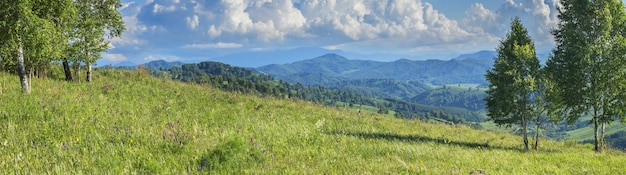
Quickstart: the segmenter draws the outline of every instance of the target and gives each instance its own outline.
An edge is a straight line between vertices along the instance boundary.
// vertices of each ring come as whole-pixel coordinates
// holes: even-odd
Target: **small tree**
[[[72,36],[73,36],[71,47],[72,55],[78,62],[78,67],[81,61],[86,64],[87,70],[86,81],[92,81],[92,64],[101,57],[100,53],[106,51],[109,47],[108,39],[115,37],[119,37],[125,29],[121,15],[117,10],[122,5],[120,0],[76,0],[75,5],[78,10],[77,19],[78,21],[74,27]]]
[[[389,111],[386,107],[382,106],[381,106],[378,111],[377,113],[380,114],[388,114],[389,112]]]
[[[486,77],[490,84],[487,92],[488,96],[486,99],[488,111],[488,115],[497,125],[509,127],[515,124],[521,125],[525,149],[529,150],[528,133],[528,126],[532,116],[533,93],[536,91],[536,82],[540,66],[539,61],[536,56],[533,40],[530,37],[526,29],[518,18],[514,18],[511,23],[511,29],[507,36],[502,40],[497,48],[498,54],[494,61],[494,67],[487,71]]]

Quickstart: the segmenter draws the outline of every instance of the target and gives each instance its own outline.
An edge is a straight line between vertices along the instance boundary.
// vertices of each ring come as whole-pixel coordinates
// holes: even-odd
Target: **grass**
[[[496,126],[498,125],[492,121],[486,121],[488,122],[483,122],[479,123],[483,128],[485,130],[499,132],[503,132],[508,133],[512,132],[512,129],[510,128]]]
[[[260,174],[467,174],[474,171],[481,171],[487,174],[624,174],[626,157],[623,153],[610,150],[602,154],[593,152],[590,145],[542,140],[539,151],[522,151],[521,138],[508,134],[476,130],[467,127],[425,123],[415,120],[396,119],[392,117],[322,106],[302,101],[259,97],[235,93],[226,93],[210,87],[180,83],[151,77],[144,71],[95,70],[94,82],[86,83],[67,82],[47,79],[32,80],[33,92],[29,95],[22,95],[17,76],[0,73],[1,92],[0,99],[0,170],[7,174]]]
[[[589,125],[589,126],[582,128],[566,132],[568,135],[568,139],[580,141],[588,140],[592,140],[594,139],[593,124]],[[615,122],[610,125],[607,125],[605,135],[606,136],[613,134],[619,131],[625,131],[626,129],[626,124],[621,123],[617,122]]]

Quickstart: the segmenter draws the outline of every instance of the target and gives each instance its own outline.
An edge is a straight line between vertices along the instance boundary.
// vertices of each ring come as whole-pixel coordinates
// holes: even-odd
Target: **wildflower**
[[[76,137],[76,142],[79,142],[80,141],[80,137]]]

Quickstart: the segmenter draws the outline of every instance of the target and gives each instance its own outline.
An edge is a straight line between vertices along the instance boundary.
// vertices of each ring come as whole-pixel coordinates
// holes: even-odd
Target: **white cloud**
[[[176,6],[173,5],[169,6],[165,6],[158,4],[154,4],[153,9],[153,13],[170,12],[172,12],[176,10]]]
[[[192,44],[183,46],[182,48],[195,49],[206,49],[223,48],[239,48],[243,46],[242,44],[234,43],[229,43],[217,42],[219,43],[205,44]]]
[[[127,29],[121,39],[113,39],[114,49],[124,51],[128,56],[149,60],[162,59],[182,59],[177,57],[161,55],[177,55],[177,49],[186,49],[183,57],[204,56],[214,56],[205,54],[215,53],[220,49],[226,49],[231,52],[237,49],[258,50],[257,48],[274,48],[308,46],[371,52],[407,52],[419,54],[424,51],[466,50],[470,48],[493,49],[507,30],[512,17],[519,16],[537,43],[551,43],[551,36],[548,31],[556,24],[555,0],[508,0],[502,4],[498,10],[490,10],[478,2],[467,9],[466,18],[457,21],[450,19],[432,5],[421,0],[283,0],[212,0],[208,1],[188,0],[148,0],[135,3],[126,3],[121,9]],[[200,53],[201,49],[214,49],[215,52],[205,52]]]
[[[230,37],[234,36],[247,37],[250,39],[268,42],[276,39],[281,40],[288,36],[304,36],[303,27],[305,23],[306,19],[294,5],[290,0],[274,0],[272,1],[223,1],[222,4],[223,9],[219,10],[224,13],[211,13],[213,18],[212,22],[217,22],[208,27],[207,33],[212,37]]]
[[[189,27],[189,28],[193,30],[194,29],[199,25],[199,17],[197,15],[193,15],[193,17],[187,17],[186,20]]]
[[[486,33],[493,36],[502,37],[509,29],[510,20],[517,16],[524,24],[532,38],[540,45],[551,45],[553,42],[553,38],[549,31],[556,26],[558,20],[557,16],[558,12],[555,8],[560,4],[555,0],[519,0],[522,2],[517,2],[514,0],[507,0],[498,10],[494,12],[484,8],[482,4],[478,3],[471,6],[466,12],[466,17],[462,22],[465,29],[472,32]]]
[[[109,61],[117,62],[126,60],[128,58],[123,54],[112,54],[104,53],[103,52],[102,57],[105,59]]]
[[[502,30],[500,29],[509,23],[501,23],[497,19],[497,14],[487,9],[480,3],[475,3],[465,12],[466,18],[462,22],[465,26],[470,32],[483,33],[487,33]]]

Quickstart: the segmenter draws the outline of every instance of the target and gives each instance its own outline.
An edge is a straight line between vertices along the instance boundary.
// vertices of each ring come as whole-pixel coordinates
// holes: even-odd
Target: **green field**
[[[570,131],[567,132],[568,136],[568,139],[580,141],[589,140],[593,140],[594,138],[593,125],[589,125],[589,126],[582,128]],[[626,124],[616,122],[611,125],[607,125],[605,135],[607,136],[615,133],[619,131],[626,131]]]
[[[32,80],[33,92],[29,95],[22,95],[17,76],[0,73],[1,92],[0,99],[0,172],[8,174],[465,174],[481,171],[485,174],[626,174],[625,153],[610,150],[603,153],[595,153],[590,145],[541,140],[539,151],[523,151],[521,138],[513,135],[472,129],[468,127],[426,123],[415,120],[405,120],[369,113],[327,107],[298,100],[267,98],[236,93],[227,93],[211,87],[181,83],[150,77],[145,71],[95,70],[94,82],[86,83],[67,82],[47,79]]]

